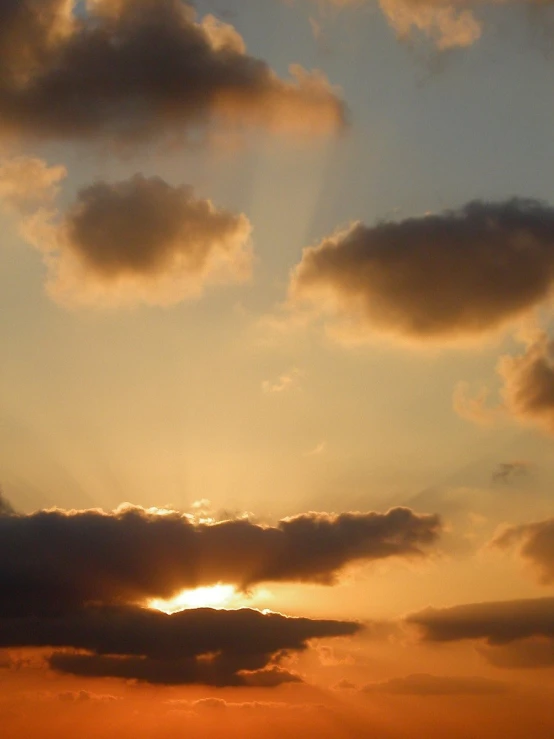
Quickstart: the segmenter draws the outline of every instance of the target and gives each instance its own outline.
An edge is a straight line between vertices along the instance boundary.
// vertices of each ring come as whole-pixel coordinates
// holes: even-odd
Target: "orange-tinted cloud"
[[[56,612],[88,603],[135,603],[158,597],[167,598],[186,588],[225,582],[244,588],[265,581],[289,581],[333,584],[344,567],[357,562],[368,562],[390,558],[420,558],[436,544],[441,528],[439,517],[433,515],[417,514],[406,508],[392,509],[386,513],[308,513],[281,520],[274,526],[266,526],[244,519],[198,524],[188,516],[177,513],[156,514],[137,508],[127,507],[109,514],[96,511],[41,511],[27,515],[0,515],[0,615],[19,616]]]
[[[538,575],[540,582],[546,585],[554,584],[554,517],[543,521],[507,527],[494,538],[492,545],[502,549],[506,549],[516,546],[520,556],[531,565]]]
[[[333,316],[337,330],[363,340],[378,332],[412,340],[451,340],[490,332],[523,315],[550,297],[554,281],[554,208],[537,201],[515,199],[500,203],[472,202],[458,210],[396,222],[383,222],[371,227],[358,223],[325,239],[316,246],[305,249],[301,261],[291,275],[290,300],[295,307],[307,304],[315,311]]]
[[[278,131],[317,134],[339,130],[345,123],[345,106],[322,74],[306,72],[299,67],[291,67],[291,80],[282,80],[263,62],[247,54],[243,40],[235,29],[210,16],[197,22],[194,11],[179,0],[123,0],[119,2],[89,2],[76,13],[76,0],[11,0],[0,3],[0,132],[18,137],[60,139],[108,139],[128,144],[135,140],[170,135],[182,137],[197,125],[222,122],[259,126]]]
[[[60,165],[50,167],[41,159],[31,157],[21,156],[0,161],[0,201],[12,208],[25,212],[29,209],[47,204],[53,201],[58,191],[60,182],[67,176],[66,168]]]
[[[507,410],[515,417],[524,422],[536,423],[554,434],[554,343],[545,334],[541,334],[536,340],[529,344],[523,354],[518,356],[505,356],[500,359],[497,370],[503,381],[503,387],[502,392]]]
[[[47,289],[56,300],[73,305],[112,305],[140,303],[169,304],[199,296],[208,283],[243,281],[250,276],[252,257],[250,242],[251,226],[246,216],[215,207],[210,200],[197,198],[189,185],[172,186],[160,178],[136,175],[127,180],[111,183],[100,181],[79,191],[76,201],[63,216],[52,212],[44,218],[44,210],[24,220],[21,227],[23,235],[42,251],[49,270]]]
[[[418,627],[426,640],[440,642],[467,640],[484,640],[490,645],[502,645],[522,639],[539,636],[554,639],[554,598],[531,599],[467,604],[446,608],[430,608],[409,616],[407,622]]]
[[[459,383],[454,393],[454,408],[460,416],[478,423],[491,423],[497,420],[511,417],[525,424],[536,425],[550,433],[554,433],[554,343],[545,333],[539,332],[529,339],[523,353],[518,355],[505,355],[500,358],[496,369],[501,382],[500,394],[501,402],[495,405],[487,403],[490,393],[489,388],[483,388],[477,395],[471,396],[467,383]]]
[[[361,629],[359,624],[349,621],[290,618],[274,613],[263,613],[247,609],[231,611],[206,609],[189,610],[169,615],[135,606],[102,607],[91,606],[41,617],[0,619],[0,645],[6,647],[34,647],[71,648],[87,652],[54,651],[47,663],[55,670],[84,677],[111,677],[137,680],[155,684],[201,684],[221,686],[248,686],[273,687],[288,682],[298,682],[300,677],[276,664],[288,651],[304,651],[311,639],[353,635]]]
[[[506,669],[542,669],[554,667],[554,639],[533,637],[515,641],[505,645],[492,647],[482,646],[478,648],[479,653],[491,664],[496,667]]]

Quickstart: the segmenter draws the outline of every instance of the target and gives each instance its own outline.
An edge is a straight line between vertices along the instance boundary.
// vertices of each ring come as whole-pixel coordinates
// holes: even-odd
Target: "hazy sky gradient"
[[[219,735],[222,717],[232,736],[253,736],[269,724],[297,736],[467,737],[481,721],[480,737],[549,737],[554,636],[539,629],[498,646],[483,636],[438,643],[419,634],[406,616],[434,607],[439,620],[451,618],[444,609],[487,602],[497,619],[501,602],[550,598],[552,585],[536,576],[554,566],[552,515],[554,399],[549,282],[541,299],[529,299],[518,314],[478,335],[433,338],[381,331],[360,308],[376,271],[367,246],[330,268],[337,303],[329,307],[306,277],[310,306],[295,304],[293,271],[306,262],[305,248],[317,246],[360,221],[371,231],[382,222],[406,223],[399,248],[410,248],[410,224],[472,203],[508,203],[514,197],[541,201],[545,209],[536,228],[510,231],[516,253],[537,247],[548,271],[554,233],[546,215],[554,202],[554,106],[551,8],[524,3],[473,4],[483,28],[479,39],[463,48],[440,50],[424,32],[399,39],[378,4],[267,0],[197,0],[197,20],[211,13],[241,34],[248,54],[267,63],[271,77],[215,94],[215,123],[160,104],[151,135],[114,143],[108,135],[46,135],[35,118],[36,136],[4,134],[2,84],[0,78],[0,166],[21,155],[66,168],[57,192],[43,202],[56,225],[31,220],[37,204],[5,202],[0,212],[0,483],[4,497],[23,518],[40,509],[115,511],[120,504],[170,509],[214,523],[247,515],[258,525],[279,527],[283,518],[308,513],[381,512],[398,506],[441,517],[442,531],[423,556],[347,556],[334,585],[263,576],[233,603],[292,616],[367,624],[362,634],[291,646],[281,668],[300,678],[271,690],[258,687],[136,686],[117,679],[47,669],[41,643],[13,643],[0,658],[0,718],[14,739],[28,735],[40,725],[40,736],[68,736],[77,723],[87,736],[129,735],[140,736],[176,737],[186,723],[192,735]],[[315,98],[304,92],[281,91],[291,64],[325,74]],[[88,207],[99,230],[89,242],[70,228]],[[156,259],[141,261],[132,245],[151,227]],[[477,265],[472,282],[459,306],[473,305],[484,267]],[[180,269],[189,281],[166,298],[165,290]],[[117,289],[131,275],[128,305],[118,305]],[[140,184],[153,207],[136,212]],[[61,278],[52,254],[70,254]],[[166,124],[190,139],[168,142]],[[498,238],[500,259],[505,253],[509,223]],[[110,250],[93,263],[94,248],[109,242]],[[62,280],[73,280],[71,299],[64,299]],[[160,223],[175,225],[168,235],[155,236]],[[110,210],[113,193],[129,197]],[[309,539],[297,551],[311,551],[319,542]],[[221,256],[227,270],[222,278],[214,265]],[[284,644],[268,651],[264,670]],[[468,244],[482,246],[469,226]],[[57,239],[54,251],[46,250],[47,237]],[[518,526],[539,522],[539,533]],[[346,125],[342,125],[340,100],[346,104]],[[7,53],[0,33],[0,63]],[[438,252],[452,245],[437,238]]]

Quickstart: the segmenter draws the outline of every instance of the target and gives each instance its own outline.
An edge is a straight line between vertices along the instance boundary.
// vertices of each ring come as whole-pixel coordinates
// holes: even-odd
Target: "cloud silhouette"
[[[274,687],[285,682],[298,682],[300,677],[275,664],[289,651],[304,651],[311,639],[352,636],[362,628],[357,622],[290,618],[274,613],[263,613],[247,609],[231,611],[206,609],[187,610],[171,615],[134,606],[91,606],[48,617],[0,618],[0,645],[7,647],[51,647],[55,650],[48,659],[49,666],[56,671],[82,676],[132,679],[157,684],[193,684]],[[83,653],[67,652],[66,648],[87,651]]]
[[[490,394],[487,387],[482,388],[478,394],[471,397],[467,383],[459,383],[454,393],[454,407],[460,416],[478,423],[487,423],[507,417],[511,417],[525,425],[536,425],[551,434],[554,433],[554,342],[542,330],[525,339],[526,346],[522,354],[514,355],[505,355],[500,358],[496,368],[501,384],[500,392],[501,402],[496,405],[487,404]]]
[[[482,646],[478,648],[479,653],[493,666],[506,669],[541,669],[554,667],[554,639],[532,637],[515,641],[505,645],[492,647]]]
[[[281,520],[274,526],[264,526],[245,519],[227,520],[216,523],[197,523],[189,516],[174,512],[162,514],[128,506],[111,513],[96,510],[74,511],[40,511],[27,515],[0,515],[0,616],[20,616],[59,612],[89,603],[115,604],[144,602],[152,598],[168,598],[183,589],[222,582],[232,584],[245,589],[257,583],[272,581],[309,582],[329,585],[334,583],[342,570],[350,564],[392,558],[421,558],[436,544],[442,525],[435,515],[417,514],[406,508],[392,509],[386,513],[308,513]]]
[[[92,0],[78,6],[76,0],[4,0],[0,5],[0,130],[4,135],[37,139],[104,139],[129,145],[136,141],[169,135],[182,137],[200,125],[218,123],[259,126],[276,131],[316,134],[337,131],[345,124],[345,107],[323,75],[291,66],[292,78],[284,82],[265,63],[247,54],[243,40],[234,28],[209,16],[198,22],[192,9],[178,0],[119,0],[115,2]]]
[[[382,222],[370,227],[358,223],[325,239],[317,245],[304,250],[301,261],[292,273],[289,294],[291,305],[296,308],[306,305],[316,312],[333,317],[336,332],[363,341],[376,332],[416,341],[443,341],[481,335],[490,332],[527,313],[534,307],[550,298],[554,282],[554,208],[534,200],[513,199],[498,203],[474,201],[457,210],[396,222]]]
[[[554,598],[540,598],[467,604],[442,609],[430,608],[407,617],[407,623],[417,626],[427,641],[442,642],[469,640],[483,640],[490,645],[504,645],[517,640],[533,637],[546,637],[554,640]]]
[[[52,218],[44,239],[44,220],[38,219],[38,230],[31,219],[23,228],[24,233],[44,254],[49,268],[48,291],[63,303],[97,305],[144,302],[154,304],[168,304],[199,296],[208,282],[244,281],[250,276],[252,259],[250,240],[251,226],[246,216],[215,207],[210,200],[197,198],[190,186],[169,184],[160,178],[137,174],[129,179],[113,183],[100,181],[79,191],[76,201],[64,215]]]
[[[538,575],[540,582],[546,585],[554,585],[554,517],[538,522],[506,527],[496,535],[491,545],[504,550],[516,546],[520,556],[531,565]]]

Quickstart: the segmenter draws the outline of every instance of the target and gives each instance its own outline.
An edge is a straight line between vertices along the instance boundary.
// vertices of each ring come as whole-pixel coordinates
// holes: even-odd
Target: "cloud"
[[[472,394],[469,383],[462,381],[455,386],[452,398],[452,405],[453,409],[459,417],[476,424],[484,426],[491,426],[505,417],[505,411],[501,406],[491,407],[488,403],[490,395],[490,390],[486,387],[482,387],[476,394]]]
[[[119,700],[118,697],[108,694],[98,694],[85,690],[81,690],[77,691],[65,691],[58,694],[57,698],[63,702],[69,703],[112,702]]]
[[[322,74],[291,66],[291,80],[282,80],[263,62],[247,54],[241,35],[234,28],[209,16],[198,22],[194,11],[179,0],[91,0],[78,8],[77,0],[9,0],[0,4],[0,131],[6,136],[31,139],[104,139],[129,145],[136,141],[167,136],[182,137],[204,124],[221,123],[263,127],[278,132],[317,134],[337,131],[345,125],[345,106]]]
[[[193,684],[273,687],[286,682],[298,682],[300,678],[275,664],[289,651],[304,651],[311,639],[351,636],[360,630],[360,624],[351,621],[317,620],[302,618],[290,618],[274,613],[263,613],[247,609],[231,611],[206,609],[187,610],[171,615],[134,606],[91,606],[58,615],[44,617],[0,618],[0,642],[1,646],[34,647],[50,647],[56,649],[47,661],[53,670],[80,676],[131,679],[156,684]],[[68,652],[67,648],[86,652]]]
[[[224,711],[228,710],[243,711],[261,711],[266,712],[267,710],[283,712],[304,712],[325,710],[327,707],[322,704],[310,703],[289,703],[273,701],[253,701],[233,702],[227,701],[221,698],[209,697],[191,701],[181,700],[179,699],[167,701],[167,703],[176,707],[180,706],[198,711]]]
[[[519,478],[526,477],[529,475],[531,466],[529,463],[520,461],[500,463],[492,474],[492,482],[500,482],[504,484],[508,484]]]
[[[27,515],[0,515],[0,616],[19,616],[58,612],[88,603],[138,603],[154,598],[168,598],[184,589],[224,582],[245,589],[257,583],[272,581],[287,581],[332,584],[347,565],[395,557],[410,559],[424,556],[437,541],[441,527],[438,516],[423,514],[419,515],[406,508],[392,509],[386,513],[308,513],[280,520],[275,526],[264,526],[242,518],[217,522],[195,522],[194,518],[175,512],[161,514],[128,506],[108,514],[97,510],[75,511],[40,511]]]
[[[327,445],[326,441],[322,441],[314,447],[308,451],[304,453],[304,456],[319,456],[323,454],[326,450]]]
[[[357,685],[346,679],[342,679],[334,685],[333,689],[336,690],[358,690]]]
[[[317,245],[304,250],[301,261],[292,272],[289,293],[290,306],[298,311],[306,304],[313,313],[332,316],[336,334],[363,341],[378,332],[413,341],[444,341],[478,336],[491,332],[524,315],[550,298],[554,281],[554,208],[535,200],[514,199],[498,203],[474,201],[457,210],[396,222],[382,222],[370,227],[357,223],[326,238]]]
[[[543,331],[526,341],[526,348],[521,355],[504,355],[499,359],[496,370],[501,382],[500,394],[502,402],[492,406],[486,404],[491,391],[487,388],[481,389],[477,396],[471,397],[466,383],[460,383],[454,393],[454,407],[460,416],[478,423],[488,423],[503,418],[511,417],[527,425],[536,425],[549,433],[554,433],[554,343]]]
[[[263,392],[268,394],[279,393],[286,391],[298,386],[300,379],[303,375],[302,371],[297,368],[292,368],[290,371],[283,374],[275,381],[271,381],[267,380],[262,383],[262,388]]]
[[[379,682],[366,685],[361,690],[366,693],[383,693],[397,695],[433,696],[488,695],[502,694],[508,691],[507,683],[489,679],[477,677],[463,677],[439,676],[428,674],[413,674],[405,677],[396,678],[383,682]]]
[[[251,226],[246,216],[215,207],[210,200],[197,198],[190,186],[169,184],[160,178],[137,174],[129,179],[113,183],[100,181],[79,191],[76,201],[64,215],[41,211],[23,222],[22,234],[42,251],[49,270],[47,290],[60,303],[75,305],[111,305],[140,303],[169,304],[199,296],[207,284],[216,282],[243,281],[250,276],[252,259],[250,240]]]
[[[26,211],[27,209],[50,203],[57,195],[60,183],[67,175],[66,168],[60,165],[50,166],[41,159],[23,156],[6,159],[0,162],[0,200],[6,205],[19,211]]]
[[[389,23],[401,40],[412,39],[418,32],[429,38],[439,50],[443,51],[454,48],[461,48],[470,46],[482,36],[482,24],[475,16],[472,9],[466,8],[461,9],[455,5],[441,0],[380,0],[379,5]]]
[[[533,599],[477,603],[461,605],[442,609],[430,608],[407,617],[406,621],[420,629],[425,640],[436,642],[444,642],[466,640],[484,640],[491,646],[504,645],[517,640],[540,636],[554,639],[554,597]]]
[[[379,0],[377,4],[400,41],[405,41],[411,44],[415,41],[427,40],[440,51],[469,47],[481,38],[484,28],[484,21],[479,16],[479,10],[491,6],[502,4],[503,0],[499,2],[480,0],[461,4],[451,0]],[[350,7],[354,8],[369,4],[368,0],[315,0],[321,5],[325,4],[342,9]],[[524,5],[538,5],[532,0],[519,0]]]
[[[503,549],[507,549],[516,546],[521,557],[533,566],[542,584],[549,585],[554,584],[554,517],[542,521],[514,526],[510,526],[501,531],[492,541],[492,546]]]
[[[1,488],[0,489],[0,516],[14,515],[15,511],[13,507],[9,501],[5,497]]]
[[[554,434],[554,343],[545,334],[541,334],[537,339],[528,345],[524,354],[517,356],[505,356],[500,359],[497,370],[503,381],[503,394],[505,406],[513,416],[524,422],[536,423]]]
[[[500,647],[479,647],[478,652],[493,666],[506,669],[541,669],[554,667],[554,639],[536,637],[516,641]]]
[[[276,687],[282,684],[289,683],[296,683],[302,681],[299,675],[275,665],[254,671],[248,672],[243,672],[242,675],[247,685],[254,687]]]

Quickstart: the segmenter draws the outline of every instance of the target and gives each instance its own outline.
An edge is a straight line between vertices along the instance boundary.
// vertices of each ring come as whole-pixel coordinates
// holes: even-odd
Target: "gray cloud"
[[[28,515],[0,515],[0,615],[20,616],[56,612],[93,602],[101,603],[140,602],[156,597],[167,598],[185,588],[224,582],[245,588],[264,581],[290,581],[332,584],[347,565],[393,557],[420,558],[437,542],[441,523],[436,515],[419,515],[406,508],[392,509],[386,513],[308,513],[281,520],[274,526],[264,526],[245,519],[224,521],[213,524],[197,523],[188,516],[177,513],[160,515],[137,508],[127,507],[108,515],[95,510],[75,512],[41,511]]]
[[[554,517],[543,521],[507,527],[493,539],[492,545],[502,549],[506,549],[516,546],[521,557],[532,565],[538,574],[540,581],[546,585],[554,584]]]
[[[315,134],[339,130],[345,123],[345,107],[323,75],[292,67],[291,81],[280,80],[265,63],[247,54],[243,40],[234,28],[209,16],[198,23],[193,10],[179,0],[90,0],[76,13],[76,0],[0,0],[0,132],[18,137],[65,139],[108,139],[128,143],[135,140],[170,135],[181,137],[198,125],[221,122],[260,126],[274,130]]]
[[[496,370],[500,380],[500,402],[495,405],[489,402],[490,392],[487,387],[482,388],[477,395],[471,396],[467,383],[459,383],[454,393],[454,407],[457,413],[468,420],[478,423],[490,423],[510,417],[526,425],[536,425],[551,434],[554,433],[554,342],[543,332],[535,331],[532,336],[522,337],[526,345],[525,350],[520,355],[504,355],[499,359]]]
[[[503,381],[503,388],[502,392],[506,409],[515,417],[524,422],[536,423],[554,434],[554,343],[544,334],[542,334],[527,346],[525,352],[518,356],[505,356],[501,358],[498,367],[498,372]]]
[[[413,340],[450,340],[489,332],[526,313],[550,297],[554,281],[554,209],[539,201],[515,199],[500,203],[471,202],[459,210],[397,222],[381,222],[370,228],[358,223],[325,239],[316,246],[305,249],[301,261],[292,273],[290,291],[291,305],[309,304],[314,310],[338,319],[337,331],[364,340],[375,331]]]
[[[440,642],[467,640],[485,640],[488,645],[504,645],[517,640],[540,636],[554,639],[554,598],[541,598],[468,604],[439,609],[431,608],[409,616],[406,621],[420,629],[424,638],[429,641]]]
[[[484,31],[486,18],[480,12],[485,9],[508,3],[504,0],[469,0],[460,4],[453,0],[378,0],[378,5],[398,38],[411,44],[420,40],[427,40],[440,51],[469,47],[480,39]],[[369,0],[314,0],[320,4],[327,3],[338,8],[357,7],[369,4]],[[549,3],[538,0],[517,0],[517,4],[537,12],[541,7],[548,7]]]
[[[97,304],[139,302],[167,304],[198,296],[209,282],[244,281],[251,273],[250,224],[246,216],[216,208],[209,200],[196,198],[191,187],[185,185],[173,186],[156,177],[148,178],[138,174],[130,179],[114,183],[98,182],[81,190],[76,201],[58,222],[53,222],[44,240],[44,224],[39,222],[39,229],[30,221],[23,232],[43,251],[50,271],[48,290],[61,302]]]
[[[382,693],[396,695],[434,696],[485,695],[493,695],[506,693],[509,688],[507,684],[503,682],[479,677],[465,677],[439,676],[428,674],[414,674],[404,677],[396,678],[383,682],[368,684],[362,688],[362,692],[369,693]]]
[[[531,465],[529,463],[520,461],[514,461],[512,462],[505,462],[499,464],[492,474],[492,482],[497,483],[509,484],[519,478],[528,477]]]
[[[0,642],[1,646],[67,648],[86,650],[86,654],[56,650],[47,660],[53,670],[81,676],[132,679],[157,684],[194,684],[274,687],[285,682],[298,682],[301,678],[275,664],[289,651],[304,651],[312,639],[354,635],[362,628],[356,622],[291,618],[275,613],[263,613],[247,609],[232,611],[205,609],[186,610],[169,616],[159,612],[134,606],[96,607],[91,606],[56,616],[0,619]]]
[[[530,638],[520,640],[498,647],[479,647],[478,652],[493,666],[506,669],[541,669],[554,667],[554,639],[540,638]]]

